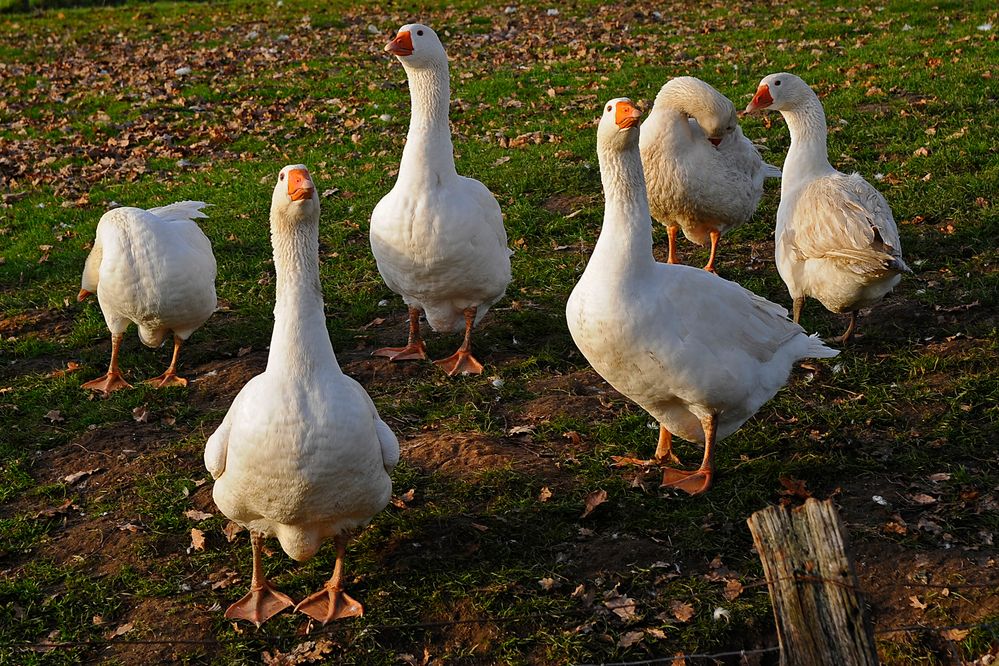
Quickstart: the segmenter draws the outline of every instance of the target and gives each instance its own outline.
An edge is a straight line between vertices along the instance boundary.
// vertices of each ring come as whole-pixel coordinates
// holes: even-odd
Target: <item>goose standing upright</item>
[[[174,347],[170,366],[161,376],[146,381],[156,387],[186,386],[187,380],[176,375],[176,367],[182,343],[209,318],[217,306],[215,287],[216,263],[210,242],[194,220],[208,217],[200,210],[209,204],[196,201],[184,201],[147,210],[131,207],[116,208],[104,214],[98,223],[95,241],[85,263],[78,302],[95,293],[112,337],[111,361],[108,372],[102,377],[85,383],[82,388],[108,393],[131,386],[123,378],[118,365],[118,356],[124,333],[130,323],[137,324],[140,340],[148,347],[158,347],[169,332],[173,331]]]
[[[375,208],[371,216],[370,241],[379,271],[389,288],[402,296],[408,307],[409,337],[406,347],[378,349],[374,354],[394,361],[426,358],[426,349],[420,334],[420,313],[424,311],[433,330],[441,331],[465,330],[464,342],[452,356],[435,362],[450,375],[482,372],[482,366],[471,353],[471,330],[503,295],[511,279],[510,252],[499,204],[481,182],[456,174],[449,122],[449,74],[447,54],[433,29],[417,23],[401,27],[397,35],[385,48],[402,62],[408,77],[412,106],[412,116],[396,184]]]
[[[249,381],[239,392],[217,430],[206,443],[204,462],[215,480],[212,497],[227,517],[250,529],[253,552],[253,574],[250,592],[227,610],[226,617],[250,620],[258,625],[294,602],[273,588],[264,574],[260,555],[264,536],[276,536],[286,554],[300,562],[312,557],[326,538],[334,538],[338,557],[332,576],[323,589],[300,602],[295,609],[323,622],[363,614],[362,606],[342,591],[343,563],[348,530],[364,525],[389,502],[392,484],[389,474],[399,459],[399,441],[379,416],[371,398],[357,382],[343,374],[337,362],[326,327],[318,264],[319,199],[306,166],[289,164],[280,171],[272,199],[270,222],[277,286],[273,331],[266,370]]]
[[[641,132],[640,147],[652,216],[666,226],[669,240],[668,263],[677,263],[676,248],[677,231],[681,229],[687,239],[702,246],[710,242],[710,256],[705,269],[714,273],[717,246],[722,235],[748,221],[756,210],[766,177],[780,177],[781,170],[763,161],[757,149],[741,132],[733,103],[707,83],[693,77],[685,76],[672,79],[661,88]]]
[[[697,472],[665,468],[662,484],[696,494],[706,491],[712,484],[714,444],[735,431],[786,383],[793,363],[803,358],[834,357],[837,353],[787,319],[787,311],[734,283],[695,267],[657,263],[652,256],[651,221],[639,148],[639,114],[626,97],[608,101],[598,127],[597,149],[605,198],[604,225],[589,261],[566,306],[567,323],[574,342],[596,371],[617,390],[647,411],[661,425],[656,460],[672,459],[672,434],[705,444],[704,458]]]
[[[878,302],[900,282],[902,272],[912,272],[902,258],[899,235],[890,207],[882,195],[857,173],[847,175],[836,170],[828,161],[826,121],[822,105],[812,89],[798,75],[778,73],[763,78],[746,111],[777,110],[782,114],[789,128],[791,143],[785,160],[775,234],[775,257],[778,270],[792,297],[794,322],[798,322],[806,295],[816,298],[829,310],[837,313],[850,312],[848,328],[837,340],[846,343],[855,330],[858,310]]]

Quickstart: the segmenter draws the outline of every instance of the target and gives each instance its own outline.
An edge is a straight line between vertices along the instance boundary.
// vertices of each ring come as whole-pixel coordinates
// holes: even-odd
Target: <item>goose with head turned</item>
[[[709,489],[714,475],[713,455],[716,443],[735,431],[786,383],[793,364],[803,358],[831,357],[837,354],[787,318],[787,311],[734,283],[698,268],[656,262],[652,253],[652,227],[639,148],[639,114],[626,97],[608,101],[598,127],[597,149],[605,198],[604,225],[589,261],[566,306],[567,323],[574,342],[596,371],[617,390],[647,411],[661,425],[656,460],[672,459],[672,435],[705,444],[701,467],[693,472],[664,468],[663,484],[695,495]]]
[[[379,349],[373,353],[393,360],[426,359],[426,348],[420,334],[421,311],[435,331],[464,330],[464,342],[452,356],[435,362],[450,375],[482,372],[482,366],[471,352],[471,330],[503,295],[511,279],[510,256],[501,211],[495,198],[481,182],[456,174],[449,122],[449,72],[447,55],[437,35],[425,24],[405,24],[385,48],[402,62],[408,77],[412,107],[412,116],[395,186],[375,207],[371,217],[370,240],[379,271],[389,288],[402,296],[409,309],[409,340],[405,347]]]
[[[225,516],[250,529],[253,552],[253,575],[249,594],[229,607],[225,617],[248,620],[258,625],[295,602],[272,587],[264,574],[260,553],[265,536],[276,536],[285,552],[299,562],[313,557],[325,539],[332,537],[338,553],[333,574],[323,589],[300,602],[295,608],[321,622],[363,614],[361,605],[342,591],[343,563],[348,531],[366,524],[389,502],[392,484],[389,475],[399,458],[399,441],[379,416],[371,398],[357,382],[343,374],[337,362],[326,327],[318,264],[319,198],[306,166],[289,164],[280,171],[271,201],[270,226],[276,276],[275,320],[266,369],[242,387],[217,430],[206,443],[204,462],[215,480],[212,497]]]
[[[776,73],[763,78],[746,112],[775,110],[781,113],[788,125],[791,141],[785,161],[775,234],[775,256],[778,270],[792,297],[794,320],[798,322],[806,296],[817,299],[829,310],[837,313],[850,312],[848,328],[837,340],[846,343],[855,331],[858,310],[878,302],[900,282],[902,272],[911,272],[902,257],[899,235],[890,207],[882,195],[859,174],[843,174],[828,162],[826,122],[822,104],[810,86],[797,76],[789,73]]]
[[[705,269],[714,272],[717,247],[721,236],[748,221],[754,213],[761,197],[765,177],[780,177],[780,170],[764,162],[755,146],[742,133],[733,103],[707,83],[694,77],[685,76],[672,79],[661,88],[641,132],[640,147],[652,216],[666,226],[669,240],[668,263],[677,263],[676,238],[679,229],[687,239],[702,246],[710,242],[710,256]]]
[[[104,214],[98,223],[95,241],[86,260],[78,296],[79,302],[95,292],[112,339],[110,368],[104,376],[83,384],[84,388],[107,394],[130,386],[123,377],[118,364],[119,352],[124,333],[130,323],[137,324],[140,340],[148,347],[159,347],[169,332],[173,334],[174,345],[171,363],[163,374],[146,382],[157,387],[186,385],[188,381],[175,373],[182,343],[209,318],[217,306],[215,287],[216,263],[210,242],[194,220],[207,217],[201,210],[209,204],[196,201],[183,201],[147,210],[131,207],[116,208]]]

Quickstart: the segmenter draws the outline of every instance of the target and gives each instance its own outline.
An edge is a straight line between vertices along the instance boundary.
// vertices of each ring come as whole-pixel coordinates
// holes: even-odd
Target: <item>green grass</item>
[[[251,554],[245,532],[229,544],[201,460],[202,449],[241,383],[227,378],[261,367],[270,336],[274,290],[267,217],[273,177],[283,164],[305,162],[322,192],[321,273],[331,337],[342,363],[363,383],[404,445],[403,461],[393,476],[397,496],[414,489],[414,499],[384,510],[349,546],[348,583],[367,615],[324,629],[328,663],[393,664],[427,654],[439,663],[559,664],[630,660],[769,645],[775,636],[768,598],[760,587],[726,600],[715,559],[746,584],[762,577],[744,519],[781,498],[781,478],[802,479],[812,493],[838,501],[872,591],[931,560],[930,583],[995,581],[985,564],[999,523],[996,510],[997,338],[999,163],[996,159],[995,32],[977,29],[999,18],[990,3],[886,3],[879,9],[842,8],[838,3],[663,5],[660,16],[585,0],[548,17],[545,4],[432,3],[424,13],[342,2],[0,2],[0,424],[0,664],[153,663],[259,664],[262,652],[294,649],[301,616],[281,614],[257,632],[225,622],[221,610],[245,592]],[[764,75],[784,69],[800,74],[819,91],[830,123],[830,161],[875,183],[892,205],[912,275],[861,323],[865,337],[835,360],[796,371],[790,384],[718,449],[718,485],[704,498],[683,498],[658,490],[658,479],[612,468],[613,456],[651,453],[655,435],[644,412],[589,377],[564,325],[564,304],[599,233],[602,209],[593,124],[605,100],[626,94],[648,109],[659,87],[673,75],[698,75],[743,107]],[[487,373],[450,381],[429,365],[396,370],[365,361],[370,350],[403,337],[402,303],[380,280],[367,243],[369,212],[393,184],[410,112],[403,70],[380,49],[395,28],[417,18],[437,28],[450,52],[457,169],[486,183],[504,207],[515,280],[475,337]],[[218,257],[218,293],[225,306],[184,347],[181,363],[194,382],[188,390],[142,387],[92,401],[79,386],[106,369],[109,337],[97,304],[75,302],[82,266],[99,218],[111,202],[152,208],[182,198],[212,202],[203,224]],[[898,585],[876,599],[875,625],[983,623],[956,646],[969,661],[997,649],[995,589],[936,595],[922,616],[910,604],[911,589]],[[778,188],[770,186],[753,221],[728,236],[720,254],[722,274],[779,303],[790,304],[770,257]],[[304,566],[293,563],[278,550],[264,562],[280,587],[296,599],[319,588],[333,565],[330,546]],[[948,648],[935,634],[880,634],[884,663],[949,664]],[[160,374],[169,351],[144,349],[129,331],[120,358],[130,381]],[[744,118],[743,129],[779,165],[789,142],[781,119]],[[828,336],[844,322],[810,302],[802,323]],[[637,601],[637,617],[622,620],[603,605],[612,589]],[[429,335],[431,356],[443,357],[459,343],[455,335]],[[587,494],[601,488],[610,498],[589,517],[580,518]],[[48,651],[22,649],[45,640],[95,642]],[[698,266],[707,252],[683,242],[682,261]],[[671,613],[671,602],[690,602],[695,614],[685,623]],[[189,550],[192,527],[207,534],[205,551]],[[176,638],[202,641],[171,646],[122,643]],[[676,443],[685,463],[699,459],[698,447]],[[89,480],[71,485],[64,475],[96,468]],[[534,131],[543,143],[502,147]],[[645,630],[641,643],[622,648],[622,635]],[[132,629],[104,648],[108,634],[128,623]],[[199,522],[183,514],[193,507],[215,515]],[[937,498],[929,507],[910,501],[919,492]],[[148,423],[132,418],[140,406],[150,411]],[[73,361],[79,371],[51,377]]]

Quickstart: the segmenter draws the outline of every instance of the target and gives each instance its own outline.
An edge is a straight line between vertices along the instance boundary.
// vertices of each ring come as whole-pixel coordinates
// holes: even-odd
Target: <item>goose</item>
[[[703,462],[695,472],[664,468],[662,485],[698,495],[710,488],[714,473],[713,457],[716,443],[734,432],[786,383],[793,364],[803,358],[829,358],[838,354],[788,319],[786,310],[721,277],[698,268],[656,262],[652,253],[652,226],[639,147],[639,113],[628,98],[617,98],[606,103],[597,131],[597,150],[605,201],[603,226],[592,254],[566,305],[566,318],[573,341],[591,365],[611,386],[646,410],[660,424],[656,461],[677,460],[672,452],[672,435],[704,444]]]
[[[371,398],[357,382],[343,374],[337,362],[326,327],[318,264],[319,199],[308,169],[300,164],[284,166],[278,175],[272,199],[270,224],[276,280],[274,324],[266,370],[253,378],[238,392],[221,424],[207,441],[203,461],[214,479],[213,498],[222,513],[250,530],[253,558],[253,574],[249,593],[226,610],[226,617],[260,624],[295,603],[266,580],[261,561],[261,547],[266,536],[276,536],[286,554],[299,562],[312,558],[326,538],[333,537],[337,555],[333,575],[321,590],[298,603],[295,609],[321,622],[363,614],[363,606],[343,591],[343,563],[349,531],[368,523],[389,501],[392,485],[390,474],[399,458],[399,441],[379,416]]]
[[[810,86],[797,76],[789,73],[776,73],[763,78],[753,99],[745,110],[749,113],[767,110],[779,110],[788,125],[791,141],[784,164],[775,235],[775,257],[778,270],[793,300],[793,319],[798,323],[806,297],[816,298],[830,312],[850,314],[848,328],[835,341],[847,343],[856,329],[858,309],[877,303],[900,282],[902,272],[912,272],[902,258],[899,234],[890,208],[885,198],[860,175],[839,173],[828,161],[826,122],[822,104]]]
[[[710,256],[705,269],[714,273],[717,247],[721,236],[748,221],[754,213],[762,195],[764,178],[780,178],[781,170],[764,162],[758,150],[742,133],[733,103],[709,84],[695,77],[685,76],[672,79],[662,86],[641,131],[640,148],[652,216],[667,227],[669,246],[668,263],[677,263],[676,244],[677,231],[681,229],[688,240],[702,246],[710,242]]]
[[[108,394],[132,386],[125,381],[118,364],[118,356],[124,333],[131,322],[137,325],[140,340],[148,347],[159,347],[168,333],[173,332],[174,348],[170,365],[162,375],[146,381],[156,387],[186,386],[188,381],[175,373],[181,345],[191,334],[205,323],[217,307],[215,287],[216,263],[210,242],[194,220],[207,217],[201,210],[209,204],[197,201],[183,201],[147,210],[133,207],[116,208],[104,214],[99,221],[93,246],[86,260],[77,300],[81,301],[95,293],[112,338],[111,360],[108,372],[104,376],[82,384],[83,388]]]
[[[377,349],[373,354],[395,361],[427,358],[425,345],[420,334],[420,315],[422,310],[434,331],[457,331],[464,327],[464,341],[451,357],[435,361],[448,375],[481,373],[483,368],[471,351],[471,332],[494,303],[501,299],[511,279],[510,255],[501,210],[494,196],[481,182],[456,174],[449,122],[449,74],[447,54],[434,30],[422,24],[402,25],[394,39],[384,48],[400,60],[408,76],[412,107],[410,125],[396,183],[390,192],[382,198],[371,214],[370,243],[380,273],[389,289],[401,295],[408,307],[409,335],[407,346]]]

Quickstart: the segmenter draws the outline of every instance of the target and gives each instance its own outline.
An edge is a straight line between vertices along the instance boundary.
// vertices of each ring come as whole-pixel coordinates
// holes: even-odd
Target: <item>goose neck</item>
[[[418,178],[456,176],[449,120],[449,71],[446,61],[419,68],[407,68],[411,100],[411,120],[400,167],[400,175]]]
[[[652,251],[652,225],[641,158],[636,144],[622,151],[615,149],[603,149],[598,151],[602,183],[605,199],[605,208],[603,224],[593,255],[593,260],[618,267],[623,272],[629,272],[644,268],[654,263]]]
[[[811,98],[795,108],[781,111],[789,129],[791,142],[784,164],[782,183],[782,192],[789,192],[805,182],[834,171],[828,160],[827,143],[827,129],[825,117],[820,101],[812,93]]]
[[[272,224],[271,231],[276,279],[276,299],[274,311],[274,326],[267,369],[291,373],[297,376],[318,371],[339,370],[326,327],[323,299],[319,277],[318,254],[318,223],[287,226]]]

